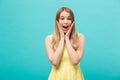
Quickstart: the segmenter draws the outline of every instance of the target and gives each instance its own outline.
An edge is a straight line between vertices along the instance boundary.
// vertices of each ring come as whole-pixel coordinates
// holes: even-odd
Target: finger
[[[60,25],[58,21],[56,19],[57,26],[60,32]]]
[[[60,24],[56,19],[57,26],[61,34],[63,34],[63,32]]]
[[[57,25],[58,25],[58,21],[56,20]]]
[[[74,20],[73,22],[70,27],[73,27],[74,23]]]
[[[57,20],[56,22],[58,27],[60,27],[60,24]]]
[[[74,20],[70,27],[69,32],[70,32],[74,24]]]
[[[74,20],[70,27],[67,33],[67,35],[69,35],[74,24]]]
[[[60,25],[58,21],[56,19],[57,27],[60,28]]]

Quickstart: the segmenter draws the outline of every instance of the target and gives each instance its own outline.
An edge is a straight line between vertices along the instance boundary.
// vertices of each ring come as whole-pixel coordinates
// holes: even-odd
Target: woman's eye
[[[72,18],[68,18],[68,20],[72,20]]]
[[[61,18],[61,20],[64,20],[64,18]]]

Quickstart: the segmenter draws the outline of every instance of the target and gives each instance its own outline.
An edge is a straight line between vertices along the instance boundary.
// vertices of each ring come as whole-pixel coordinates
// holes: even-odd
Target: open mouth
[[[69,29],[69,26],[63,26],[63,30],[66,31]]]
[[[63,28],[68,28],[70,26],[63,26]]]

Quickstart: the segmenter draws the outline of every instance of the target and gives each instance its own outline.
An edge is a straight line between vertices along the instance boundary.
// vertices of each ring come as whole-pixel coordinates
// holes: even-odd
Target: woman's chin
[[[68,33],[66,32],[68,31],[64,31],[64,34]]]
[[[67,32],[64,32],[65,35]]]

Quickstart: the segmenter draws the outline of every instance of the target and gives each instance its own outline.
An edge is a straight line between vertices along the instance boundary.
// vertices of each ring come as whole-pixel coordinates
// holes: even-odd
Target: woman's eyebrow
[[[71,18],[73,17],[71,16],[67,16]]]
[[[63,17],[65,16],[61,16],[59,17]]]

